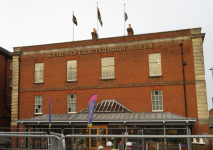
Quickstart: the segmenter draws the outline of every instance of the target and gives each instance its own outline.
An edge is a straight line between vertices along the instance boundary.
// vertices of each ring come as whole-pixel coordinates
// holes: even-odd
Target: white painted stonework
[[[203,39],[205,35],[201,33],[201,28],[196,28],[198,29],[191,29],[191,36],[193,49],[194,63],[194,69],[196,84],[196,96],[197,102],[198,120],[199,124],[207,124],[209,123],[208,116],[208,112],[207,95],[206,91],[205,72],[204,62],[203,49]]]

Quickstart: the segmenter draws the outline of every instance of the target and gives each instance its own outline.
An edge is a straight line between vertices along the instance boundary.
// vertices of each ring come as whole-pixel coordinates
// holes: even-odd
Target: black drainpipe
[[[180,44],[181,48],[182,62],[183,76],[184,92],[185,104],[185,108],[186,116],[187,118],[187,109],[186,96],[185,84],[185,80],[184,69],[184,65],[186,65],[186,62],[183,61],[183,55],[182,44],[183,46],[182,41]]]
[[[18,84],[19,82],[18,87],[18,120],[19,118],[19,106],[20,100],[19,102],[20,96],[20,92],[19,94],[20,88],[20,55],[18,59],[19,61],[19,75]],[[17,148],[19,144],[18,136],[17,139]],[[16,130],[19,130],[19,124],[18,122],[17,127],[18,129]],[[20,131],[16,131],[18,132]],[[28,129],[28,126],[27,127]]]
[[[4,101],[4,105],[9,111],[10,112],[12,111],[7,107],[6,103],[6,99],[7,89],[6,91],[7,86],[6,88],[7,82],[6,83],[7,79],[7,59],[8,59],[6,55],[5,58],[5,88]]]

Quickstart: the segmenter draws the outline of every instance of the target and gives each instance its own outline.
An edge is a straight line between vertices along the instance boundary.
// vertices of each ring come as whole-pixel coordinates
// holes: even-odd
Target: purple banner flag
[[[50,132],[51,122],[51,97],[50,95],[49,104],[49,130]]]
[[[91,127],[92,126],[94,111],[95,105],[97,97],[97,94],[95,94],[91,96],[88,102],[88,127]]]

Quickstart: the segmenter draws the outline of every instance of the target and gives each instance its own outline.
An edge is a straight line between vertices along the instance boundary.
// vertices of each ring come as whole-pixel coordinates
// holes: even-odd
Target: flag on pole
[[[97,6],[98,15],[98,19],[100,23],[101,27],[103,24],[101,19],[101,15],[98,7]]]
[[[125,11],[124,18],[125,16],[125,22],[128,18],[127,13]]]
[[[91,127],[92,126],[94,111],[95,105],[97,97],[97,94],[92,95],[89,99],[88,104],[88,127]]]
[[[73,13],[73,23],[76,24],[77,27],[77,20],[75,16],[74,15]]]
[[[49,130],[50,132],[51,122],[51,97],[50,95],[49,104]]]

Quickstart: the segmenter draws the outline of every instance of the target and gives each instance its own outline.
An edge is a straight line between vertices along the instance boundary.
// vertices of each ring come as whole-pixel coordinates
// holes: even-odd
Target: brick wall
[[[20,63],[20,82],[19,105],[19,119],[25,119],[35,117],[34,111],[35,103],[34,95],[43,95],[43,114],[47,114],[48,110],[49,96],[52,95],[52,114],[63,114],[67,113],[67,94],[75,93],[77,97],[77,112],[87,108],[87,102],[89,97],[93,94],[98,94],[97,103],[103,100],[114,99],[128,108],[135,112],[152,112],[151,95],[151,90],[162,90],[163,94],[163,111],[173,113],[181,116],[186,117],[183,81],[181,51],[180,42],[183,42],[183,58],[186,63],[184,67],[185,71],[187,108],[187,113],[189,118],[198,118],[195,81],[195,77],[193,51],[192,42],[190,38],[183,39],[191,34],[190,30],[181,30],[177,31],[149,34],[111,38],[96,40],[91,40],[72,42],[35,46],[21,47],[19,52],[22,52]],[[127,51],[104,53],[57,57],[49,58],[49,53],[55,53],[51,52],[44,53],[40,50],[55,50],[59,52],[66,52],[66,48],[73,48],[79,53],[78,47],[83,51],[86,46],[106,44],[117,44],[125,42],[125,44],[119,46],[127,46]],[[101,80],[101,57],[114,57],[115,75],[115,79],[111,80]],[[161,53],[162,77],[149,77],[149,66],[148,53]],[[77,60],[77,82],[67,82],[67,60]],[[129,50],[128,44],[135,41],[154,41],[154,39],[162,39],[162,42],[150,42],[153,48],[140,50]],[[44,62],[44,84],[34,84],[34,75],[35,63]],[[192,129],[193,134],[201,134],[205,133],[210,134],[209,129],[207,124],[201,125],[196,122]]]
[[[20,69],[20,86],[21,90],[32,89],[48,88],[59,87],[69,87],[70,85],[81,86],[102,85],[107,82],[101,80],[101,57],[114,57],[115,65],[115,80],[110,82],[110,85],[130,83],[140,83],[157,82],[178,81],[182,81],[183,78],[182,73],[182,64],[180,47],[179,42],[174,43],[169,43],[165,48],[164,43],[153,44],[153,49],[141,50],[117,52],[106,53],[98,54],[82,55],[61,57],[48,58],[48,54],[23,55],[21,56]],[[149,70],[148,53],[158,53],[161,52],[161,57],[162,71],[163,77],[151,78],[149,76]],[[195,79],[193,74],[194,72],[192,48],[190,46],[191,44],[189,40],[184,43],[184,59],[187,64],[185,67],[185,80],[190,81]],[[74,83],[66,83],[67,73],[67,60],[77,60],[77,65],[78,67],[77,72],[78,78],[78,82]],[[34,84],[34,75],[35,63],[39,62],[44,62],[44,84]]]
[[[96,40],[89,40],[70,42],[61,43],[49,44],[33,46],[29,46],[23,47],[21,48],[21,52],[37,51],[44,50],[58,49],[63,48],[72,47],[87,46],[104,44],[115,43],[126,42],[130,42],[146,40],[159,39],[175,37],[186,36],[190,35],[191,33],[190,29],[184,29],[186,30],[181,30],[165,32],[155,33],[145,34],[130,36],[125,36],[109,38],[105,38]],[[164,44],[166,44],[165,42]]]
[[[209,117],[213,117],[213,110],[212,108],[209,112]]]
[[[165,49],[164,43],[154,44],[153,49],[147,50],[140,50],[121,52],[114,52],[108,54],[80,55],[72,57],[68,56],[64,57],[48,58],[48,54],[26,55],[21,56],[20,71],[20,118],[27,118],[23,115],[24,111],[30,118],[33,117],[33,111],[27,110],[32,108],[34,104],[34,95],[43,94],[45,93],[35,91],[46,91],[44,98],[44,105],[46,100],[47,108],[43,108],[48,110],[48,97],[50,95],[58,101],[66,100],[60,103],[62,109],[56,104],[59,108],[59,112],[53,108],[51,113],[66,113],[66,107],[67,103],[66,99],[67,93],[77,93],[77,112],[87,107],[87,103],[83,101],[88,99],[90,95],[95,93],[99,94],[98,99],[100,101],[104,99],[115,99],[135,112],[152,112],[151,103],[151,90],[163,90],[163,95],[164,111],[174,113],[185,117],[185,104],[182,84],[177,85],[175,82],[182,81],[182,68],[181,64],[182,62],[179,42],[167,44]],[[149,72],[148,53],[161,52],[162,72],[162,77],[149,78]],[[107,57],[110,56],[114,56],[115,64],[115,80],[101,80],[101,57]],[[185,72],[186,74],[185,79],[188,81],[194,81],[193,68],[193,59],[190,41],[185,41],[184,44],[184,60],[186,61]],[[187,91],[188,109],[191,109],[188,114],[192,114],[192,118],[196,117],[196,107],[197,109],[195,94],[195,87],[193,83],[186,86]],[[73,60],[73,59],[77,60],[77,82],[68,83],[66,80],[67,76],[67,60]],[[44,84],[34,84],[34,66],[36,62],[44,62]],[[147,85],[140,87],[128,88],[124,87],[118,88],[115,87],[116,85],[131,84],[135,83],[146,83]],[[66,88],[72,88],[84,87],[83,90],[66,90]],[[146,86],[151,83],[164,84],[164,86]],[[115,86],[108,89],[103,86]],[[53,101],[52,107],[54,107],[54,102]],[[29,99],[33,99],[30,101],[26,101]],[[32,107],[28,107],[30,103]],[[56,90],[53,93],[52,90]],[[29,111],[32,113],[26,113]]]
[[[10,69],[10,64],[11,60],[9,57],[7,60],[7,70],[6,81],[5,78],[5,65],[6,61],[5,58],[6,56],[0,53],[0,63],[1,61],[0,70],[0,127],[9,127],[10,125],[10,111],[6,108],[4,103],[5,93],[5,81],[6,83],[6,104],[9,109],[11,108],[9,103],[9,99],[11,95],[12,91],[12,88],[10,86],[10,79],[12,76],[12,71]]]

